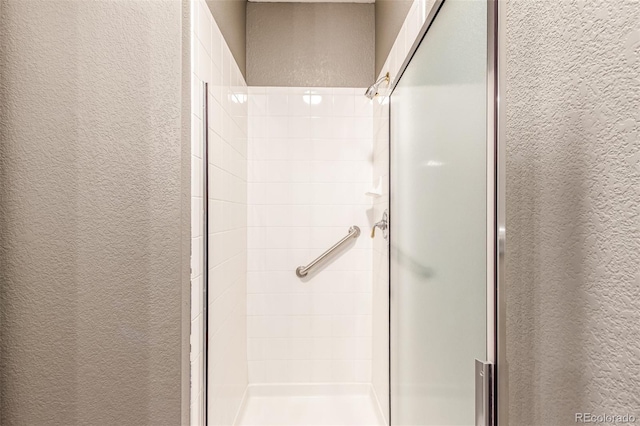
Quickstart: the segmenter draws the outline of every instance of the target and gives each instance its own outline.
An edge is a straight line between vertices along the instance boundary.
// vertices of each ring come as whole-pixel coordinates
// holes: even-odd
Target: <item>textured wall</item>
[[[374,53],[375,33],[374,4],[322,3],[249,3],[247,7],[247,83],[252,86],[306,87],[368,87],[372,82],[374,75]]]
[[[247,9],[247,0],[205,0],[208,6],[242,74],[246,77],[246,25],[247,19],[246,15]]]
[[[573,425],[575,412],[640,414],[640,214],[640,4],[637,0],[603,1],[510,1],[507,6],[506,134],[507,154],[507,240],[506,273],[508,392],[501,395],[503,405],[508,404],[510,425]]]
[[[188,328],[189,264],[189,121],[182,116],[184,74],[182,26],[188,12],[178,0],[112,2],[3,0],[0,21],[0,111],[0,171],[0,260],[2,333],[0,374],[1,420],[2,424],[55,425],[95,424],[106,425],[175,425],[188,420]]]
[[[377,0],[375,3],[375,76],[380,73],[385,62],[403,25],[414,0]]]

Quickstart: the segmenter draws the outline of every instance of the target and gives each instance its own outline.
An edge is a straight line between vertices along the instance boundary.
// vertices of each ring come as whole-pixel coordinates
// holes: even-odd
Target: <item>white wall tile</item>
[[[200,10],[198,12],[197,28],[196,29],[197,37],[200,42],[205,47],[207,55],[210,56],[211,52],[211,36],[213,24],[212,21],[212,17],[208,10],[207,5],[203,2],[198,2]]]
[[[354,101],[354,115],[364,117],[372,117],[373,111],[373,101],[364,96],[360,97],[356,97]]]
[[[192,319],[191,342],[192,375],[191,388],[191,424],[199,426],[203,392],[202,387],[202,318],[203,260],[202,256],[203,208],[203,138],[201,124],[201,81],[209,82],[209,106],[208,125],[209,147],[209,256],[209,336],[211,347],[224,349],[209,352],[210,385],[230,390],[224,399],[213,396],[208,401],[216,424],[231,424],[240,405],[243,392],[242,383],[248,384],[246,294],[247,260],[246,249],[248,241],[247,222],[247,108],[241,104],[229,102],[226,97],[233,92],[231,86],[233,79],[238,83],[239,73],[232,77],[234,67],[225,42],[205,2],[201,0],[192,0],[192,37],[191,41],[192,63],[192,165],[191,169],[192,221],[192,288],[191,313]],[[264,376],[263,368],[253,365],[252,375],[259,378]],[[261,240],[259,234],[252,234],[252,244],[260,246]],[[223,54],[227,52],[225,68]]]
[[[329,360],[313,360],[311,363],[310,376],[311,374],[310,381],[315,382],[332,382],[333,378],[332,362]]]
[[[332,381],[338,381],[351,382],[355,381],[355,361],[351,360],[333,360],[331,363],[332,377]]]
[[[191,238],[191,279],[196,278],[202,274],[202,237]]]
[[[248,361],[248,373],[249,381],[253,383],[258,383],[266,381],[265,370],[266,372],[265,361]]]
[[[329,139],[333,138],[333,127],[332,118],[328,116],[315,116],[311,118],[311,137],[315,139]]]
[[[309,107],[309,115],[312,117],[329,117],[333,115],[334,104],[332,95],[329,93],[322,94],[315,90],[311,90],[309,94],[303,95],[303,100],[306,99],[310,102]]]
[[[201,275],[191,280],[191,320],[196,320],[197,316],[201,314],[202,310],[202,304],[203,276]]]
[[[269,93],[267,96],[267,115],[271,117],[276,116],[288,116],[289,109],[288,106],[288,96],[285,91],[278,93]]]
[[[265,341],[261,359],[252,361],[251,382],[330,381],[347,382],[371,376],[371,367],[360,361],[372,351],[365,346],[372,339],[372,312],[359,313],[371,304],[371,281],[372,245],[366,234],[371,225],[366,212],[372,207],[372,199],[363,195],[371,187],[373,166],[373,105],[362,95],[364,89],[338,88],[249,88],[249,94],[256,99],[250,106],[249,171],[250,178],[248,215],[250,226],[248,260],[250,271],[248,278],[248,336]],[[344,236],[350,226],[355,224],[363,227],[363,235],[317,273],[303,280],[295,277],[295,267],[306,264]],[[252,349],[251,357],[257,356],[256,349]]]
[[[291,378],[289,366],[289,362],[284,360],[275,359],[273,360],[267,360],[265,363],[265,382],[291,382]]]
[[[312,337],[312,346],[313,356],[315,360],[330,360],[332,357],[332,337]]]
[[[289,119],[286,115],[280,116],[272,116],[270,115],[266,117],[266,136],[270,138],[284,138],[288,137],[288,132],[289,130],[288,125]]]
[[[216,69],[220,71],[220,76],[222,71],[222,57],[223,45],[225,42],[220,30],[216,24],[215,26],[215,22],[212,22],[211,37],[211,55],[212,64]]]
[[[301,139],[311,138],[311,117],[303,117],[293,116],[288,118],[288,132],[287,134],[288,138]]]
[[[327,338],[331,336],[333,332],[333,326],[332,317],[328,315],[314,315],[312,318],[312,336],[315,338]],[[328,360],[328,357],[323,358]]]
[[[372,362],[369,360],[357,360],[354,364],[354,382],[364,382],[366,383],[371,382],[372,376]]]
[[[310,370],[311,366],[311,361],[307,360],[293,360],[290,365],[290,379],[292,382],[299,383],[309,382],[311,378],[311,374]]]
[[[201,426],[201,412],[202,414],[201,400],[202,394],[198,394],[192,399],[190,409],[190,426]]]
[[[310,117],[312,105],[311,104],[311,100],[316,101],[321,101],[320,95],[315,95],[312,93],[306,94],[299,91],[294,88],[291,88],[288,98],[288,116],[293,117],[299,116],[306,117]]]
[[[333,99],[333,109],[331,115],[339,117],[344,117],[349,118],[355,115],[355,95],[334,95],[332,101]]]

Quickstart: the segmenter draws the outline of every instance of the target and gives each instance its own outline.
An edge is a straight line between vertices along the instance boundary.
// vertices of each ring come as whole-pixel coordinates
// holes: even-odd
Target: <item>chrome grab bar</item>
[[[306,266],[299,266],[296,270],[296,275],[301,278],[306,276],[311,269],[350,239],[359,237],[360,233],[360,228],[354,225],[350,227],[347,235],[334,245]]]

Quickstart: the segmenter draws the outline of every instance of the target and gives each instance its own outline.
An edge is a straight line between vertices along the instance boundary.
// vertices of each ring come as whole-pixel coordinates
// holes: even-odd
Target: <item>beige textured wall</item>
[[[636,0],[602,1],[556,1],[510,0],[507,5],[506,135],[507,159],[507,230],[506,273],[508,392],[501,394],[501,404],[508,407],[508,424],[520,426],[574,425],[574,412],[635,414],[640,419],[640,237],[640,2]],[[504,415],[500,424],[507,424]]]
[[[401,29],[414,0],[375,0],[375,76],[380,73],[385,62]]]
[[[375,33],[374,4],[324,3],[249,3],[247,7],[247,82],[251,86],[310,87],[367,87],[374,81],[374,53]]]
[[[189,62],[188,45],[183,59],[183,23],[189,19],[183,2],[171,0],[137,1],[2,0],[0,23],[0,143],[0,265],[2,330],[0,375],[1,423],[5,425],[174,425],[188,422],[189,196],[189,117],[182,114],[182,102],[188,102],[188,75],[182,72]]]
[[[206,0],[206,2],[235,60],[243,75],[246,79],[246,26],[247,0]]]

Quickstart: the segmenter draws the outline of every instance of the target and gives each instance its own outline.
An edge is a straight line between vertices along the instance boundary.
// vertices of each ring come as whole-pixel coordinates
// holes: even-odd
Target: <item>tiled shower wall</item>
[[[373,280],[372,284],[373,326],[373,346],[372,363],[373,369],[372,382],[387,423],[389,422],[389,409],[388,405],[389,385],[389,258],[388,243],[379,232],[373,242]],[[374,182],[382,179],[381,196],[373,201],[373,216],[377,222],[381,219],[384,211],[389,209],[389,97],[378,96],[373,101],[373,129],[374,135],[373,174]]]
[[[251,383],[276,382],[370,382],[372,375],[372,242],[370,235],[372,200],[364,194],[371,188],[372,164],[372,103],[363,96],[364,89],[258,88],[250,87],[249,92],[250,104],[248,220],[248,255],[247,318],[249,377]],[[295,275],[295,268],[308,263],[346,235],[351,225],[358,225],[362,232],[359,238],[315,273],[302,280]]]
[[[202,345],[203,226],[204,222],[203,193],[202,81],[209,82],[208,110],[209,162],[209,348],[223,348],[209,351],[209,424],[232,425],[240,405],[247,383],[246,330],[246,300],[247,182],[247,123],[248,109],[246,84],[206,4],[200,0],[193,0],[192,4],[192,190],[192,277],[191,388],[191,425],[200,425],[203,384],[201,378],[203,374]]]

